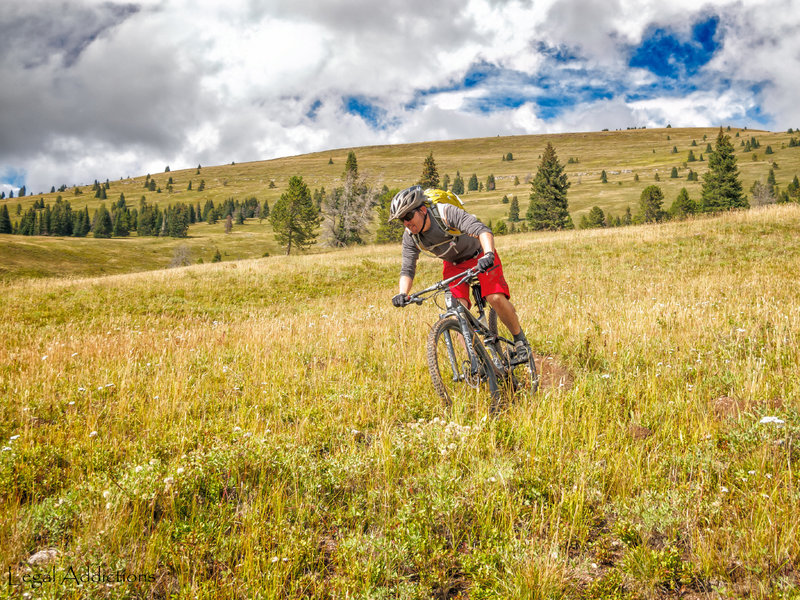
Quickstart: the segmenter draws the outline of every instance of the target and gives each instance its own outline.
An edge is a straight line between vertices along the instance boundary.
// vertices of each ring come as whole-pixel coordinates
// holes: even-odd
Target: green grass
[[[468,209],[485,221],[507,218],[509,205],[501,202],[503,195],[519,197],[522,218],[528,208],[530,188],[524,181],[535,174],[546,142],[552,142],[572,184],[568,193],[569,207],[575,224],[596,204],[609,215],[622,215],[629,206],[635,215],[642,189],[654,183],[658,171],[667,209],[684,186],[692,198],[698,201],[707,161],[686,163],[690,149],[699,158],[709,142],[713,145],[719,128],[672,128],[487,138],[354,148],[360,169],[377,187],[402,188],[414,183],[421,176],[423,160],[432,151],[441,177],[448,173],[452,181],[458,169],[466,181],[474,172],[484,185],[489,174],[495,175],[497,189],[492,192],[469,192],[462,197]],[[224,224],[191,226],[188,242],[145,239],[134,244],[129,240],[113,240],[107,245],[69,240],[38,241],[40,256],[13,236],[0,235],[0,277],[60,275],[58,256],[72,257],[64,275],[86,275],[127,272],[166,267],[179,244],[189,244],[195,261],[200,258],[207,262],[217,246],[222,250],[224,259],[253,258],[280,252],[268,222],[235,227],[232,235],[224,234]],[[145,175],[109,183],[107,206],[116,201],[123,192],[129,206],[138,206],[141,196],[162,207],[180,201],[202,206],[210,198],[216,205],[231,197],[241,201],[253,196],[272,205],[285,190],[289,177],[300,174],[312,190],[325,186],[327,191],[341,184],[346,156],[351,149],[347,148],[266,161],[202,167],[199,175],[196,168],[151,174],[163,191],[170,175],[174,180],[173,193],[144,191]],[[774,161],[780,166],[775,171],[777,183],[784,189],[795,175],[800,175],[800,147],[788,148],[789,139],[797,134],[732,129],[729,133],[734,144],[744,187],[748,191],[755,179],[764,182]],[[94,198],[90,186],[83,185],[81,196],[75,196],[72,188],[61,194],[75,208],[97,209],[101,201]],[[52,205],[59,194],[41,194],[5,200],[14,221],[18,202],[24,209],[40,198]],[[754,136],[761,142],[756,161],[738,145]],[[701,174],[698,182],[686,181],[689,167]],[[671,167],[678,167],[679,179],[670,179]],[[608,184],[600,183],[601,170],[608,173]],[[207,188],[202,192],[195,191],[203,178]],[[514,161],[501,160],[509,152],[513,153]],[[775,152],[771,155],[764,154],[768,144]],[[194,191],[186,191],[190,180]],[[569,165],[570,157],[580,161]],[[673,145],[680,151],[672,155]]]
[[[4,574],[21,582],[27,558],[42,548],[57,547],[56,573],[87,565],[153,576],[150,582],[79,587],[68,581],[40,588],[41,597],[316,598],[649,598],[682,593],[694,597],[795,597],[798,587],[798,377],[800,305],[797,294],[799,208],[793,204],[657,226],[509,236],[497,240],[515,303],[536,352],[570,372],[573,384],[519,400],[495,419],[487,418],[488,399],[481,394],[446,413],[433,391],[425,366],[424,340],[439,311],[433,306],[391,308],[399,266],[399,248],[371,246],[318,255],[267,258],[95,278],[8,281],[1,284],[0,415],[0,534]],[[417,287],[440,277],[436,260],[421,262]],[[760,423],[762,417],[778,417],[783,423]]]

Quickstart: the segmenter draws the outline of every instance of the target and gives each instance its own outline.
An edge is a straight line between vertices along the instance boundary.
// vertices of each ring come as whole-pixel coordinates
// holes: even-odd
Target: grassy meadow
[[[425,363],[425,338],[439,311],[433,304],[395,309],[391,305],[399,267],[399,246],[367,246],[320,255],[280,256],[92,278],[16,279],[0,283],[0,393],[0,541],[5,597],[72,598],[614,598],[794,598],[800,588],[798,365],[800,359],[799,206],[785,205],[661,225],[498,237],[512,296],[546,377],[542,392],[516,401],[495,419],[487,418],[488,398],[480,395],[446,413],[431,386]],[[431,258],[420,263],[416,288],[438,280],[440,266]],[[31,570],[26,562],[35,552],[56,548],[54,563]],[[79,583],[65,574],[87,570],[123,576]],[[563,161],[574,153],[557,146]]]
[[[576,226],[594,205],[601,207],[608,216],[621,216],[628,207],[636,215],[642,189],[656,183],[663,189],[666,209],[672,204],[682,187],[686,187],[692,199],[699,201],[703,174],[707,170],[706,147],[714,144],[719,128],[671,128],[499,137],[340,149],[265,161],[196,167],[149,174],[162,192],[146,190],[146,174],[109,182],[107,207],[124,195],[129,207],[138,207],[141,197],[162,207],[179,202],[203,206],[210,198],[217,206],[230,197],[242,202],[252,196],[273,206],[293,175],[301,175],[311,190],[341,186],[346,156],[351,149],[356,153],[359,169],[376,187],[403,188],[419,180],[426,155],[433,153],[440,176],[449,175],[452,180],[459,170],[466,183],[473,172],[485,186],[488,175],[495,175],[496,191],[468,192],[462,196],[467,208],[486,222],[507,218],[509,205],[501,203],[503,196],[518,197],[523,219],[529,203],[530,187],[525,181],[536,173],[545,144],[551,141],[570,180],[569,209]],[[223,223],[191,225],[188,239],[129,238],[100,241],[50,238],[24,239],[0,234],[0,279],[8,280],[20,277],[87,276],[158,269],[168,266],[179,247],[187,247],[191,260],[208,262],[218,248],[226,261],[281,253],[268,221],[249,220],[226,235]],[[765,183],[771,167],[781,190],[800,172],[800,146],[788,147],[791,137],[800,138],[800,132],[771,132],[731,128],[729,132],[736,154],[744,188],[748,191],[756,179]],[[95,211],[102,201],[94,198],[90,182],[83,182],[78,196],[73,186],[61,193],[38,194],[4,200],[14,221],[18,203],[23,211],[41,198],[52,206],[59,194],[74,207]],[[755,137],[761,146],[747,153],[741,144]],[[700,174],[697,182],[686,180],[690,169]],[[97,173],[97,181],[106,182],[108,175]],[[601,171],[606,170],[608,183],[601,183]],[[690,150],[698,160],[687,163]],[[673,167],[677,168],[678,178],[670,178]],[[172,192],[167,191],[168,178],[172,177]],[[74,182],[52,182],[57,187]],[[512,152],[513,161],[502,159]],[[206,189],[196,191],[203,180]],[[318,245],[313,252],[326,250]]]

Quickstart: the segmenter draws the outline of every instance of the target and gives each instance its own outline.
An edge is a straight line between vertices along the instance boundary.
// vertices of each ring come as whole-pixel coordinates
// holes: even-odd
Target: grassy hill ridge
[[[689,150],[698,158],[715,139],[719,128],[669,128],[636,130],[499,137],[341,149],[264,161],[197,168],[150,174],[163,193],[151,192],[144,187],[145,175],[111,182],[106,203],[110,205],[123,193],[129,206],[137,206],[141,197],[163,206],[178,202],[204,205],[209,198],[217,205],[231,197],[243,201],[251,196],[273,204],[284,190],[290,176],[300,174],[312,190],[323,187],[328,191],[340,184],[348,151],[355,151],[360,169],[375,185],[400,188],[414,183],[421,175],[423,159],[432,151],[441,177],[459,171],[466,181],[474,172],[485,185],[488,175],[495,175],[497,190],[463,194],[466,207],[485,221],[507,218],[508,205],[500,203],[503,196],[518,196],[523,216],[529,202],[530,186],[524,182],[536,172],[545,143],[552,141],[570,179],[569,206],[575,223],[595,205],[610,215],[621,215],[629,206],[635,214],[642,189],[655,182],[663,188],[667,207],[673,202],[681,187],[687,187],[691,198],[698,200],[706,161],[687,162]],[[26,240],[0,235],[0,264],[5,270],[5,278],[20,276],[46,276],[59,274],[51,257],[63,251],[64,257],[75,256],[74,267],[68,267],[65,274],[98,274],[167,267],[177,247],[186,244],[195,259],[209,260],[218,247],[226,260],[280,253],[268,222],[249,221],[226,236],[223,224],[191,226],[188,240],[163,240],[154,238],[101,245],[75,243],[71,240]],[[800,147],[789,147],[790,139],[800,134],[730,129],[745,190],[756,180],[764,182],[774,162],[779,166],[774,171],[778,185],[784,188],[800,170]],[[92,196],[91,185],[82,185],[83,195],[75,196],[72,187],[60,195],[77,208],[89,206],[92,211],[102,202]],[[5,199],[14,220],[17,203],[26,208],[41,198],[52,205],[58,193]],[[754,137],[762,146],[747,153],[740,145]],[[686,181],[690,168],[701,176],[698,182]],[[168,177],[173,177],[173,193],[166,193]],[[606,170],[608,183],[600,183],[601,171]],[[676,179],[669,178],[673,167],[679,172]],[[200,181],[205,181],[205,191],[197,192]],[[512,161],[502,160],[509,152],[514,156]],[[105,260],[108,253],[116,262]],[[774,154],[765,154],[769,145]],[[191,180],[193,191],[186,190]],[[87,268],[81,271],[80,260]]]
[[[424,338],[439,312],[434,306],[391,308],[399,259],[396,247],[359,247],[319,256],[275,257],[98,278],[6,282],[1,296],[0,402],[0,541],[3,572],[21,583],[27,558],[40,549],[57,548],[57,573],[75,564],[152,575],[151,580],[80,588],[67,581],[52,589],[56,597],[348,597],[539,597],[634,598],[666,596],[791,597],[800,587],[800,541],[794,521],[798,510],[797,464],[800,306],[794,281],[800,264],[800,207],[785,205],[666,225],[508,236],[498,241],[514,300],[536,352],[571,372],[569,389],[547,388],[533,398],[520,398],[496,419],[486,419],[487,399],[480,395],[445,414],[425,369]],[[433,259],[421,261],[417,285],[435,282],[441,266]]]

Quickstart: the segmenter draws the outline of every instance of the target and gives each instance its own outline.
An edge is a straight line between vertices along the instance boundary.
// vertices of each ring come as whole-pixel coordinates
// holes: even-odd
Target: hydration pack
[[[421,250],[438,257],[433,250],[447,243],[450,247],[454,246],[457,238],[462,232],[456,228],[449,226],[444,220],[438,208],[438,204],[450,204],[459,208],[464,209],[463,203],[455,193],[439,189],[429,188],[423,192],[427,199],[425,203],[427,211],[431,218],[441,230],[447,234],[447,239],[440,243],[430,247],[424,246],[421,242],[418,234],[412,234],[412,238],[416,246]]]

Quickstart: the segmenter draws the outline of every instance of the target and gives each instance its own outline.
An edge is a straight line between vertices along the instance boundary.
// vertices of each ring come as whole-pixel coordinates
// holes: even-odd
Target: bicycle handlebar
[[[430,294],[441,291],[449,287],[452,282],[459,280],[453,285],[457,286],[467,281],[474,279],[480,274],[496,268],[497,264],[486,271],[478,269],[478,267],[474,267],[464,272],[449,278],[443,280],[427,288],[409,296],[408,304],[414,303],[421,304],[428,298]]]

